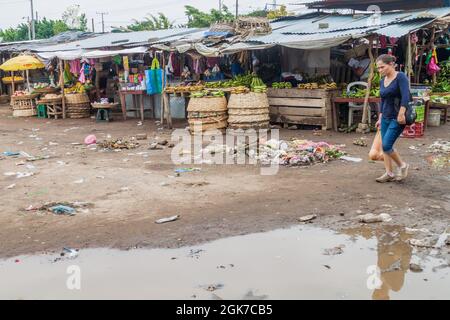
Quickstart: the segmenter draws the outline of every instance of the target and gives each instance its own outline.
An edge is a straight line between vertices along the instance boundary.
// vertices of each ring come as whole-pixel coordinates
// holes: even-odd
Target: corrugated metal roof
[[[155,42],[168,37],[177,35],[179,36],[184,35],[198,31],[198,29],[190,28],[181,28],[177,29],[171,29],[151,31],[130,32],[118,33],[110,33],[104,34],[91,38],[73,42],[62,44],[47,46],[40,46],[37,50],[42,52],[61,51],[83,49],[95,49],[107,47],[115,47],[134,44],[138,45],[151,42]]]

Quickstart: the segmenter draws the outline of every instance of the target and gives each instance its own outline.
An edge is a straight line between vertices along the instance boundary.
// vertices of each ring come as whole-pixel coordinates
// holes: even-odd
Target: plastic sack
[[[373,144],[369,153],[369,159],[375,161],[384,161],[384,154],[382,148],[382,143],[381,132],[382,131],[378,130],[373,142]]]
[[[163,85],[162,80],[163,82],[163,71],[160,67],[159,61],[155,58],[154,58],[152,62],[152,65],[150,70],[145,70],[147,92],[149,95],[162,93]]]

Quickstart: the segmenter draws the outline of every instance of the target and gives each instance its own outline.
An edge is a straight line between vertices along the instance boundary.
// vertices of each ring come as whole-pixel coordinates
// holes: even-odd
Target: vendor
[[[357,58],[359,59],[352,58],[349,60],[348,65],[349,66],[353,69],[354,73],[358,76],[360,81],[362,81],[367,82],[369,77],[370,71],[370,59],[366,53],[363,57]]]

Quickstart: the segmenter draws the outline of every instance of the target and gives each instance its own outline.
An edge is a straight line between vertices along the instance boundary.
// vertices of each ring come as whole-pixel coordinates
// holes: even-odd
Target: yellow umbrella
[[[7,71],[12,71],[13,83],[14,79],[13,71],[22,71],[26,70],[27,79],[27,83],[28,89],[30,89],[29,78],[28,70],[45,68],[45,66],[42,62],[33,56],[27,55],[21,55],[11,59],[0,65],[0,69]],[[14,87],[13,90],[14,92]]]
[[[21,55],[7,61],[1,65],[0,64],[0,69],[1,69],[5,71],[20,71],[45,68],[45,66],[41,61],[34,57],[29,55]]]

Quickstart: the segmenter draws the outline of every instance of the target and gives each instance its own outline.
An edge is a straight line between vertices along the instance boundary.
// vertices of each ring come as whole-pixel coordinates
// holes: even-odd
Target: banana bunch
[[[334,82],[330,83],[328,83],[321,85],[319,85],[319,88],[322,89],[329,90],[333,90],[338,88],[336,83]]]
[[[86,91],[86,89],[84,85],[79,82],[77,82],[74,86],[67,88],[64,89],[64,92],[68,94],[71,93],[85,93]]]
[[[248,93],[250,92],[250,88],[249,90],[246,86],[240,86],[233,88],[231,91],[232,94],[243,94]]]
[[[312,83],[299,84],[298,87],[299,89],[303,89],[312,90],[318,89],[333,90],[338,88],[337,84],[334,82],[322,84],[320,84],[316,82]]]
[[[253,77],[253,79],[251,83],[252,92],[259,93],[263,93],[267,92],[267,87],[262,80],[258,77]]]
[[[198,91],[200,92],[192,92],[190,96],[192,98],[202,98],[206,96],[207,94],[207,93],[203,91]]]
[[[202,91],[192,92],[190,96],[192,98],[196,98],[213,97],[224,97],[225,95],[225,94],[222,90],[212,91],[207,91],[206,90]]]
[[[219,90],[217,91],[215,91],[211,92],[211,96],[216,97],[224,97],[225,95],[225,93],[223,91]]]
[[[290,89],[292,88],[292,84],[289,82],[276,82],[272,83],[272,88],[281,89]]]

